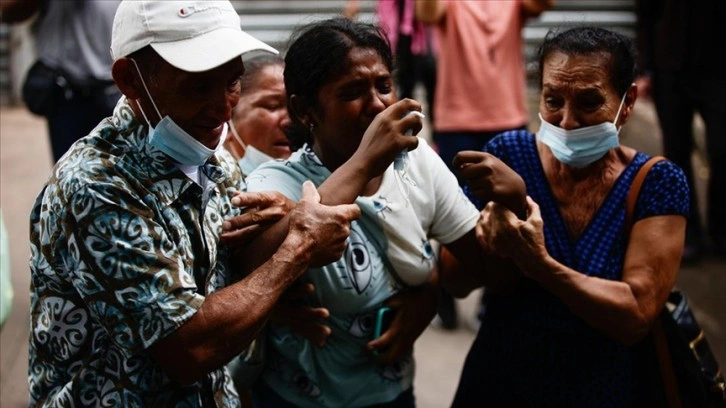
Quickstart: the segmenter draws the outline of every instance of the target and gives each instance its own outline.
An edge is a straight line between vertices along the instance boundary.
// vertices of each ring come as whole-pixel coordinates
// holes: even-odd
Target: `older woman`
[[[313,23],[299,31],[286,55],[285,81],[292,123],[291,143],[304,145],[287,161],[265,163],[247,177],[249,191],[278,191],[297,202],[301,183],[310,178],[318,187],[323,203],[358,203],[363,217],[351,226],[351,237],[345,255],[336,262],[308,270],[302,280],[315,285],[315,293],[302,298],[305,305],[323,307],[330,313],[321,323],[327,337],[312,342],[293,328],[272,323],[267,334],[268,355],[262,382],[254,389],[255,405],[261,407],[414,407],[412,345],[434,316],[437,293],[436,261],[428,239],[435,239],[450,249],[469,268],[478,270],[478,284],[494,281],[482,268],[498,260],[485,258],[474,232],[479,213],[462,192],[455,178],[432,148],[423,141],[405,133],[421,129],[421,117],[406,113],[422,109],[418,102],[408,99],[397,101],[392,75],[393,63],[390,47],[379,30],[370,25],[339,18]],[[522,212],[525,205],[524,184],[518,175],[506,172],[494,198]],[[286,225],[283,220],[246,248],[245,259],[253,265],[266,257],[266,248],[274,247]],[[380,337],[374,338],[376,319],[385,306],[394,309],[394,317]],[[392,165],[394,157],[407,150],[400,167]]]
[[[480,406],[481,401],[504,401],[513,406],[634,406],[653,406],[638,395],[647,379],[641,371],[637,343],[648,333],[675,282],[683,246],[688,206],[688,187],[682,171],[671,162],[661,162],[652,167],[639,193],[632,228],[625,224],[625,201],[634,176],[649,157],[619,143],[618,132],[631,116],[637,95],[634,60],[630,39],[605,29],[582,27],[547,36],[539,52],[540,108],[541,126],[537,135],[524,131],[504,133],[487,144],[486,153],[461,152],[454,161],[475,188],[481,177],[476,173],[490,154],[498,157],[524,178],[529,194],[527,216],[519,218],[497,203],[487,203],[479,226],[484,247],[513,259],[524,278],[507,292],[491,291],[482,324],[467,358],[453,407]],[[456,284],[457,274],[448,274],[449,284]]]
[[[244,175],[248,175],[259,165],[269,160],[289,158],[291,152],[286,132],[290,122],[287,107],[287,101],[283,78],[284,62],[282,58],[273,54],[258,54],[244,61],[245,71],[240,79],[242,91],[239,102],[234,108],[229,126],[231,136],[226,139],[225,146],[237,160]]]

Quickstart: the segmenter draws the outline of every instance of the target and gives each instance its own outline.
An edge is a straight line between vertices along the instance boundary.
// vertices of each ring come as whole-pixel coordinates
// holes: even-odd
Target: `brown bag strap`
[[[652,333],[665,394],[667,407],[682,407],[678,385],[675,376],[670,353],[660,317],[660,315],[655,321],[652,329]],[[652,157],[640,168],[633,181],[627,198],[626,207],[626,226],[629,234],[632,225],[636,202],[642,185],[651,167],[655,164],[666,159],[660,155]]]
[[[680,408],[683,406],[681,401],[679,388],[674,371],[670,352],[660,316],[655,321],[652,328],[652,332],[659,364],[661,377],[664,388],[666,400],[666,406],[670,408]]]
[[[658,162],[665,160],[667,159],[662,156],[654,156],[649,159],[638,171],[631,185],[626,204],[625,224],[628,231],[629,232],[632,227],[633,217],[634,217],[635,205],[642,185],[651,167]]]

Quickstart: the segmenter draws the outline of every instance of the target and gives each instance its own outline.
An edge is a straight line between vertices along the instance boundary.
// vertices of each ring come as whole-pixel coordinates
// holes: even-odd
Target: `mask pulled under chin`
[[[220,139],[217,145],[214,149],[210,149],[190,135],[175,123],[169,116],[165,116],[154,128],[150,126],[149,135],[149,143],[177,162],[184,165],[202,166],[217,151],[223,146],[228,130],[228,125],[224,123]]]
[[[140,103],[137,100],[137,105],[149,127],[149,132],[148,143],[164,153],[179,164],[199,167],[205,164],[210,157],[223,146],[228,130],[228,126],[225,121],[218,145],[213,150],[207,147],[193,137],[173,121],[168,115],[163,117],[148,89],[143,76],[138,65],[133,58],[128,59],[133,63],[140,78],[145,91],[157,115],[160,119],[156,127],[152,126]]]

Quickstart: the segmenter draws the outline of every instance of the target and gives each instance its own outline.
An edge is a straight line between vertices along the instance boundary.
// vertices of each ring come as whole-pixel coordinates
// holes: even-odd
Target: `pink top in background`
[[[428,53],[429,47],[427,43],[426,33],[429,28],[419,22],[414,22],[415,14],[415,7],[414,0],[402,0],[404,3],[404,9],[403,18],[401,22],[400,32],[412,36],[411,52],[415,55],[424,55]],[[380,26],[386,31],[392,50],[396,50],[398,38],[398,0],[378,0],[376,10]],[[432,41],[431,51],[435,53],[436,48]]]
[[[446,1],[446,15],[437,27],[438,41],[438,57],[437,90],[435,97],[436,115],[435,131],[493,131],[518,127],[526,124],[528,120],[526,104],[526,86],[522,30],[525,20],[521,12],[521,0],[511,1]]]

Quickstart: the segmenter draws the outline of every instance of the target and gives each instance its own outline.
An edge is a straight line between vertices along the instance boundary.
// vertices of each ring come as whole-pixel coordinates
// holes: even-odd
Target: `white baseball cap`
[[[243,31],[240,26],[239,16],[229,1],[168,1],[164,0],[152,1],[125,0],[120,3],[114,18],[111,46],[111,54],[114,60],[128,55],[146,46],[150,45],[166,62],[179,69],[189,72],[200,72],[215,68],[250,51],[260,50],[278,54],[277,50]]]

